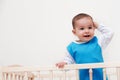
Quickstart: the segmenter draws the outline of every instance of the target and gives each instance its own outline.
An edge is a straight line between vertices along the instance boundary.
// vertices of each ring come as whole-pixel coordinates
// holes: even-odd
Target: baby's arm
[[[102,35],[98,37],[98,41],[99,45],[103,48],[101,49],[105,49],[110,42],[113,36],[113,31],[108,27],[106,27],[102,25],[98,25],[97,29],[100,33],[101,32]]]
[[[56,66],[59,68],[64,68],[64,65],[68,64],[67,63],[63,61],[61,62],[56,63]]]
[[[65,66],[63,65],[72,64],[76,62],[72,59],[72,58],[68,52],[67,50],[66,53],[66,54],[63,61],[56,64],[57,67],[62,68]]]

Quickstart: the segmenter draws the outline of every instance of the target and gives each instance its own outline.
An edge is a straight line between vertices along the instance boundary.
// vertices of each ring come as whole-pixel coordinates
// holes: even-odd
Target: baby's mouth
[[[90,37],[90,35],[84,35],[84,37]]]

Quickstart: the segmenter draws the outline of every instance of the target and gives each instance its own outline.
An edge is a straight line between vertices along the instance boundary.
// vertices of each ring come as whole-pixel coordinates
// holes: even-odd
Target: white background
[[[111,28],[112,28],[115,33],[113,38],[110,44],[104,52],[104,55],[105,61],[119,61],[120,59],[120,48],[119,44],[120,38],[120,19],[119,0],[0,0],[0,65],[10,65],[14,64],[27,65],[53,65],[57,62],[61,60],[63,58],[66,46],[75,38],[71,31],[72,29],[71,21],[73,17],[74,16],[79,13],[83,13],[82,12],[90,14],[94,19],[94,20],[107,26]]]

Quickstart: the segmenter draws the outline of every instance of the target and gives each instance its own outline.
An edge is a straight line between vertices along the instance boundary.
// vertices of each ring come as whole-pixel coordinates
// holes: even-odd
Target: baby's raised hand
[[[99,24],[96,22],[94,22],[94,27],[97,28],[98,28]]]

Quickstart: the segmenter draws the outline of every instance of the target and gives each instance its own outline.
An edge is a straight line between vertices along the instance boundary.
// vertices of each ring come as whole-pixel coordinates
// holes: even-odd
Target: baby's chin
[[[94,37],[92,36],[88,37],[84,37],[81,39],[80,37],[78,41],[77,39],[77,42],[88,42],[89,41]]]
[[[91,40],[93,37],[89,37],[91,38],[84,39],[83,42],[87,42]]]
[[[85,40],[77,40],[77,42],[87,42],[91,40],[92,39],[87,40],[83,39]]]

